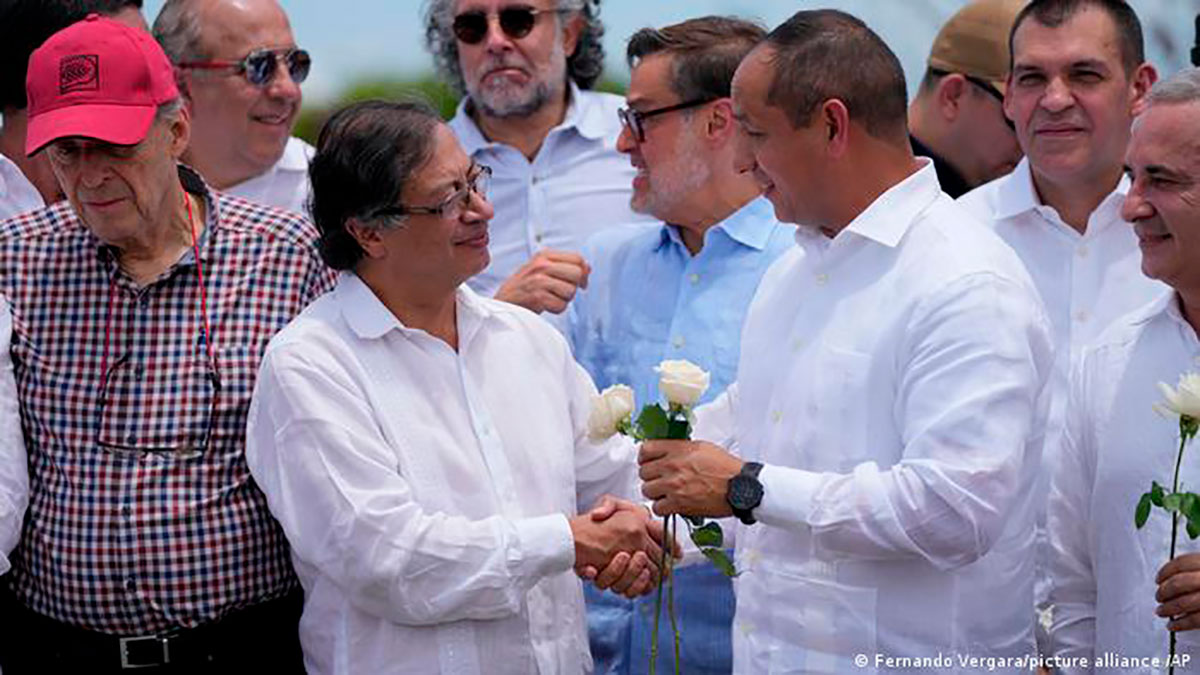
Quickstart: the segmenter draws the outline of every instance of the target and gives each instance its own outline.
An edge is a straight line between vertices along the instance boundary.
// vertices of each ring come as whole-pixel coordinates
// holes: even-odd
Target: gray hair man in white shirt
[[[734,672],[943,672],[947,668],[970,670],[971,659],[987,659],[1003,673],[1029,669],[1018,662],[1033,653],[1032,479],[1039,461],[1046,385],[1053,359],[1049,328],[1032,284],[1013,252],[942,192],[931,162],[914,158],[907,136],[905,84],[900,63],[880,38],[858,19],[836,10],[798,11],[743,60],[733,80],[734,111],[744,135],[737,163],[757,179],[781,220],[800,224],[797,249],[778,259],[761,283],[745,321],[736,381],[718,400],[697,411],[697,436],[717,442],[656,441],[644,443],[640,455],[643,492],[658,513],[738,517],[746,526],[736,528],[737,602],[733,634]]]
[[[177,78],[193,119],[192,141],[183,159],[217,189],[258,202],[298,212],[306,211],[309,189],[307,171],[313,148],[291,134],[302,103],[301,83],[306,79],[312,63],[309,54],[297,46],[286,14],[277,0],[167,0],[154,22],[153,33],[177,69]]]
[[[1092,672],[1078,664],[1110,655],[1166,658],[1170,631],[1176,632],[1182,669],[1191,670],[1200,652],[1200,546],[1180,531],[1175,559],[1171,559],[1171,516],[1152,512],[1142,528],[1135,527],[1135,506],[1154,480],[1170,489],[1179,441],[1179,420],[1156,413],[1154,404],[1161,400],[1157,382],[1175,384],[1182,373],[1200,371],[1200,182],[1200,70],[1191,67],[1154,87],[1132,129],[1132,136],[1124,162],[1131,183],[1121,211],[1139,241],[1141,270],[1166,286],[1154,302],[1116,322],[1097,343],[1085,349],[1072,372],[1065,427],[1049,498],[1049,534],[1053,550],[1050,600],[1055,604],[1050,642],[1064,672]],[[1194,490],[1200,479],[1194,444],[1186,450],[1177,478],[1183,490]]]
[[[566,323],[561,315],[579,287],[586,287],[591,266],[578,252],[590,234],[603,227],[648,219],[629,210],[633,169],[614,147],[621,128],[616,114],[623,101],[615,95],[590,91],[599,79],[603,67],[602,26],[598,0],[429,0],[427,5],[426,42],[442,77],[465,96],[450,126],[471,157],[495,169],[490,199],[495,206],[490,266],[470,282],[478,292],[556,316],[550,318],[560,330]]]

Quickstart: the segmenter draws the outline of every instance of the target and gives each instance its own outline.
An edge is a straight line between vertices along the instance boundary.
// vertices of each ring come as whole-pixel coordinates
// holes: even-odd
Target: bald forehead
[[[291,39],[290,23],[281,5],[275,0],[197,0],[196,13],[200,26],[201,40],[208,51],[220,51],[222,47],[240,46],[249,35],[287,33],[289,43]]]

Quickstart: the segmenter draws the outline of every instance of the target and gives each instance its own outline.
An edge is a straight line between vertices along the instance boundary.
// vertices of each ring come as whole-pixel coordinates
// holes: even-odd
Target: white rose
[[[666,398],[669,404],[686,407],[692,406],[696,403],[709,387],[710,374],[687,360],[663,360],[656,369],[660,376],[659,389]]]
[[[1165,399],[1163,406],[1169,411],[1175,414],[1200,419],[1200,374],[1192,373],[1186,373],[1180,377],[1178,386],[1173,389],[1168,385],[1160,382],[1158,385]]]
[[[617,433],[622,422],[628,422],[634,409],[634,395],[632,389],[626,385],[618,384],[606,388],[599,396],[594,397],[588,419],[588,434],[590,439],[597,442],[605,440]]]

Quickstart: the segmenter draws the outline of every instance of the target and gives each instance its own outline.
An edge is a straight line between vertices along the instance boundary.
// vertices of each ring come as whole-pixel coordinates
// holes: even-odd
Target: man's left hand
[[[1159,617],[1171,618],[1167,625],[1168,630],[1183,631],[1200,629],[1200,553],[1192,553],[1178,556],[1163,566],[1158,573],[1156,581],[1158,585],[1156,600],[1161,603],[1155,611]]]
[[[639,452],[640,476],[643,482],[642,490],[645,497],[654,500],[653,511],[659,515],[682,514],[691,516],[718,517],[731,516],[732,512],[726,498],[729,480],[741,470],[744,462],[715,444],[701,441],[655,440],[643,442]]]

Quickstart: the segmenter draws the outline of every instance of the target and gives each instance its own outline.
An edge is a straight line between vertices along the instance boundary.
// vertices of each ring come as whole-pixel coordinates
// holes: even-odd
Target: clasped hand
[[[605,495],[590,512],[571,518],[570,523],[575,542],[576,556],[575,570],[580,576],[593,582],[596,586],[631,598],[646,594],[655,588],[661,575],[660,565],[664,538],[662,522],[653,519],[647,509],[631,502]],[[672,553],[678,558],[682,555],[678,542],[672,542]]]

